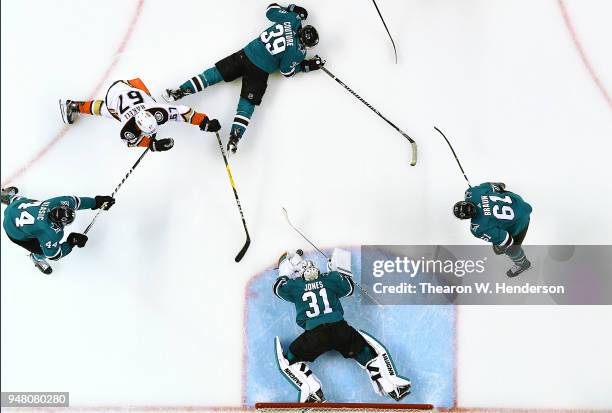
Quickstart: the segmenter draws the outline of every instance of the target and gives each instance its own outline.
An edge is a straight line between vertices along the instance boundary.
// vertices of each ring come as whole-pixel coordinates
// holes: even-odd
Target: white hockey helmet
[[[319,277],[320,273],[319,269],[318,269],[312,261],[308,260],[307,260],[303,262],[303,264],[300,273],[304,280],[308,282],[316,280]]]
[[[143,135],[148,135],[150,136],[156,133],[157,128],[158,124],[154,116],[149,112],[145,110],[139,112],[139,113],[135,115],[135,120],[136,124],[141,131]]]

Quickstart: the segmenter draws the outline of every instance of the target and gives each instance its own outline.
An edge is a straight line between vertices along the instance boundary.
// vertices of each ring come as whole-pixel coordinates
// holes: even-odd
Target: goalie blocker
[[[380,395],[387,395],[398,401],[410,393],[411,384],[409,380],[398,375],[391,358],[384,345],[367,333],[356,330],[344,320],[342,306],[339,299],[353,294],[355,286],[352,277],[349,252],[336,249],[328,265],[329,272],[321,274],[311,261],[303,260],[300,253],[284,253],[279,260],[279,277],[274,286],[274,292],[280,298],[294,303],[296,310],[296,323],[306,330],[290,344],[288,351],[284,353],[278,337],[274,338],[278,365],[281,372],[300,392],[299,402],[321,402],[325,401],[321,383],[305,362],[312,362],[322,354],[332,350],[338,351],[346,358],[353,358],[369,375],[374,391]]]

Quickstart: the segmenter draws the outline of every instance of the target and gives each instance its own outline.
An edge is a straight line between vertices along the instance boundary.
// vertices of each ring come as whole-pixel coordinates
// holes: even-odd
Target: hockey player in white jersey
[[[74,123],[79,114],[95,115],[115,119],[123,124],[119,137],[130,147],[147,147],[154,151],[165,151],[171,149],[175,141],[171,138],[156,139],[158,126],[170,121],[182,122],[200,126],[201,131],[212,132],[219,131],[221,127],[218,119],[211,119],[205,114],[197,112],[188,106],[160,104],[153,99],[148,89],[140,79],[136,79],[115,81],[108,90],[104,100],[77,101],[73,100],[60,100],[60,108],[63,121],[68,124]]]
[[[273,287],[274,293],[277,297],[295,304],[296,313],[296,323],[306,330],[290,344],[285,353],[278,337],[274,338],[278,365],[281,372],[300,392],[300,402],[326,402],[320,381],[305,363],[313,361],[322,354],[335,349],[346,358],[352,358],[367,372],[374,390],[378,395],[391,397],[397,402],[410,393],[411,382],[397,373],[391,358],[384,346],[369,334],[355,329],[344,320],[344,311],[340,302],[341,298],[351,296],[356,286],[352,278],[350,252],[336,249],[328,265],[328,272],[320,274],[318,268],[310,261],[303,261],[300,250],[283,254],[279,260],[279,275]]]

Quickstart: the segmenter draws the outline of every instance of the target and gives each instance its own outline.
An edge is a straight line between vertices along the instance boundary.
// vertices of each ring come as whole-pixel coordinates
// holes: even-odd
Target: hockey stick
[[[411,137],[390,121],[384,116],[375,108],[366,101],[348,86],[333,74],[329,70],[324,67],[321,67],[322,70],[339,84],[343,87],[385,121],[409,141],[412,147],[412,159],[410,165],[415,166],[417,162],[417,146],[415,141]]]
[[[305,240],[321,254],[329,262],[330,258],[312,242],[296,227],[292,223],[289,218],[287,210],[283,206],[282,210],[285,218],[288,224]],[[362,293],[366,296],[373,302],[381,308],[384,308],[380,303],[368,294],[361,286],[361,285],[353,280],[354,284],[359,288]]]
[[[112,193],[111,196],[113,199],[120,188],[127,179],[138,165],[147,153],[149,152],[150,148],[147,148],[140,156],[122,180],[116,187]],[[84,234],[87,234],[94,224],[100,214],[104,209],[100,208],[94,217],[89,225],[85,228]],[[106,205],[104,203],[103,207]]]
[[[398,62],[397,51],[395,43],[393,39],[385,21],[383,17],[375,0],[372,0],[373,3],[386,30],[390,40],[394,49],[395,59],[395,63],[397,64]]]
[[[434,126],[434,129],[439,132],[446,141],[452,152],[461,171],[462,172],[465,179],[468,183],[469,187],[472,188],[472,186],[468,178],[467,177],[465,172],[457,156],[455,151],[452,146],[450,142],[441,130]]]
[[[216,132],[216,135],[223,158],[229,178],[234,194],[243,225],[246,235],[246,241],[242,248],[236,256],[235,258],[235,262],[240,262],[249,247],[251,242],[245,219],[234,181],[231,172],[228,162],[224,147],[218,132]]]

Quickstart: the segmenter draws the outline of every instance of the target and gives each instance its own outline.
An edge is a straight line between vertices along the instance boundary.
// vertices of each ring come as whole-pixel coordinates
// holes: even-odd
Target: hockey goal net
[[[429,404],[384,404],[362,403],[257,403],[255,407],[257,412],[266,413],[300,413],[304,412],[321,413],[347,413],[351,412],[362,413],[387,413],[385,412],[410,413],[437,412],[434,406]]]

